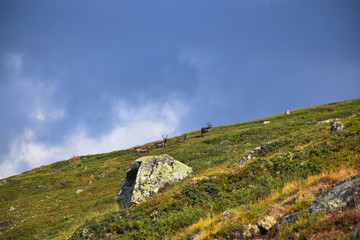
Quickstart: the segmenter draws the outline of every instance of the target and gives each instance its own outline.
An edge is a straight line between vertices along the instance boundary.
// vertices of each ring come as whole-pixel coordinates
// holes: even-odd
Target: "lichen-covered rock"
[[[265,216],[265,217],[259,220],[258,221],[257,223],[261,233],[263,234],[268,231],[273,227],[275,226],[277,222],[275,218],[272,216]]]
[[[155,194],[162,188],[168,184],[180,181],[190,175],[192,171],[192,169],[184,164],[172,158],[171,156],[164,154],[165,155],[153,156],[145,156],[134,161],[129,170],[126,177],[122,181],[121,186],[116,195],[116,200],[121,208],[125,208],[130,206],[130,203],[138,203]]]
[[[343,209],[353,209],[359,205],[360,199],[360,175],[357,176],[344,182],[341,184],[336,186],[329,191],[319,196],[312,204],[308,209],[311,213],[315,212],[324,211],[331,213],[336,212]]]

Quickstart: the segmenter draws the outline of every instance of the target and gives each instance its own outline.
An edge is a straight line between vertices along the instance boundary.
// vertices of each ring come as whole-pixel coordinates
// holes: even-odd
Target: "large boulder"
[[[138,159],[133,162],[126,176],[122,181],[121,186],[117,192],[116,196],[116,200],[120,207],[121,208],[126,208],[130,206],[130,203],[138,203],[143,201],[147,198],[157,193],[160,189],[169,184],[180,181],[190,175],[192,171],[192,169],[184,164],[172,158],[171,156],[164,154],[165,155],[153,156],[146,156]]]

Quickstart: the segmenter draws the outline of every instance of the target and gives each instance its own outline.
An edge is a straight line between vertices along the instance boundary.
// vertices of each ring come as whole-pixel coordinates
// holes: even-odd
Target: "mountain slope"
[[[180,183],[171,185],[158,194],[140,204],[119,211],[114,196],[130,164],[142,155],[129,149],[103,154],[84,156],[76,156],[71,159],[40,167],[6,179],[0,187],[0,233],[0,239],[63,239],[71,235],[73,239],[90,238],[178,239],[237,238],[250,226],[266,215],[271,215],[279,221],[280,217],[291,212],[299,212],[300,219],[293,223],[279,224],[272,230],[267,232],[263,237],[285,239],[289,236],[309,238],[314,235],[334,236],[334,239],[347,236],[359,222],[359,208],[334,215],[325,214],[309,215],[305,210],[319,194],[351,176],[359,174],[360,160],[360,99],[347,101],[291,111],[289,115],[282,113],[262,119],[236,124],[215,127],[203,138],[199,137],[200,131],[189,132],[187,141],[180,144],[171,139],[166,147],[152,151],[149,155],[167,154],[193,168],[193,176]],[[331,132],[329,123],[318,123],[325,120],[338,118],[347,126],[342,132]],[[261,155],[245,163],[235,166],[245,155],[260,145],[265,145]],[[317,221],[325,221],[328,227],[320,230],[310,226]],[[347,227],[337,229],[337,224],[330,219],[339,219],[348,222]]]

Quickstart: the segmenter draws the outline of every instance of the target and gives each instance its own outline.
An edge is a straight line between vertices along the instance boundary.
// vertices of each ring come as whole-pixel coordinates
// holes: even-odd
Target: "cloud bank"
[[[112,129],[99,137],[90,137],[86,129],[79,126],[72,134],[65,136],[63,141],[58,144],[52,145],[42,141],[38,137],[34,129],[26,129],[20,137],[12,141],[10,148],[10,152],[6,155],[0,157],[3,161],[0,165],[1,170],[0,178],[4,178],[18,173],[25,170],[58,161],[71,158],[72,156],[93,154],[113,151],[121,149],[125,149],[140,144],[161,139],[162,134],[172,135],[179,134],[178,127],[182,118],[186,116],[187,112],[187,107],[179,101],[174,100],[162,105],[154,103],[149,104],[137,109],[133,109],[127,106],[126,102],[122,101],[114,106],[114,117],[124,124],[117,125]],[[125,122],[120,120],[126,118]]]
[[[0,115],[0,122],[5,123],[0,126],[2,148],[0,152],[0,178],[4,178],[41,165],[49,164],[53,162],[71,158],[72,156],[93,154],[113,151],[123,149],[161,139],[162,134],[180,134],[179,125],[189,112],[189,105],[180,99],[177,94],[169,94],[160,98],[141,99],[141,93],[138,99],[115,96],[108,96],[105,101],[99,97],[93,97],[90,101],[84,102],[74,108],[77,103],[73,99],[73,92],[67,93],[61,91],[59,81],[51,79],[26,71],[27,65],[23,54],[9,54],[6,59],[6,66],[7,74],[4,81],[0,82],[1,111],[9,115]],[[90,90],[101,95],[106,93],[106,89],[99,89],[96,85]],[[59,104],[59,97],[66,100],[70,104]]]

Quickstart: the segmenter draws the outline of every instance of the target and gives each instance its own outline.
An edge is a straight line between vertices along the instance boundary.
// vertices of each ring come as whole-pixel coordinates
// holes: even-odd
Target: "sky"
[[[102,1],[84,0],[1,0],[0,8],[0,178],[12,176],[39,166],[81,155],[109,152],[124,149],[162,139],[162,134],[172,137],[200,129],[209,121],[215,126],[247,121],[268,116],[293,109],[352,99],[360,97],[360,1],[356,0],[158,0],[151,1],[139,0],[106,0]]]

